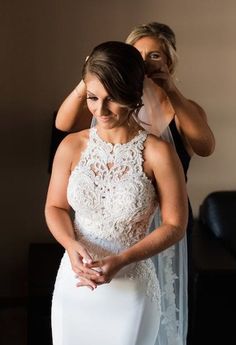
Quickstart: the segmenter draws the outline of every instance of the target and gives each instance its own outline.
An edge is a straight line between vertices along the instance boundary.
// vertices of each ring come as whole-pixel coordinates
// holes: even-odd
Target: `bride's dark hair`
[[[86,75],[89,73],[94,74],[101,82],[111,98],[121,104],[125,105],[131,109],[138,109],[142,104],[141,100],[143,89],[143,84],[145,73],[145,66],[141,55],[137,49],[125,43],[117,41],[108,41],[96,46],[92,51],[89,57],[85,63],[82,72],[83,79],[86,80]]]

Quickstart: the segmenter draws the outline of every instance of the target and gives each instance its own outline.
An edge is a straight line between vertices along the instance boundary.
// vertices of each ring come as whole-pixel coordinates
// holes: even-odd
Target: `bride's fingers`
[[[79,265],[75,272],[75,270],[73,271],[77,274],[76,275],[90,279],[95,280],[99,277],[103,275],[103,274],[102,270],[100,266],[90,267],[93,265],[91,264],[81,264],[83,265]]]
[[[86,248],[79,244],[78,245],[78,253],[83,263],[92,263],[93,260],[91,256],[87,250]]]
[[[94,269],[86,267],[86,266],[83,265],[78,268],[80,269],[75,272],[76,273],[80,276],[81,275],[87,276],[98,277],[103,273],[100,271],[98,271]]]
[[[104,260],[96,260],[98,261],[94,261],[90,263],[86,263],[86,267],[88,267],[93,269],[99,272],[103,272],[102,271],[101,267],[104,265]]]
[[[92,273],[80,272],[82,273],[78,274],[78,278],[83,278],[95,281],[96,283],[100,281],[100,277],[102,277],[101,273],[98,273],[93,270],[92,269]]]
[[[80,253],[76,252],[72,252],[71,254],[70,252],[70,257],[72,268],[73,270],[76,274],[85,269],[85,266],[83,262],[83,257]],[[92,263],[92,260],[91,261]]]
[[[88,264],[84,264],[81,259],[76,259],[78,260],[72,260],[72,270],[73,270],[75,274],[80,275],[82,273],[89,275],[91,275],[100,276],[102,273],[100,269],[90,268],[90,265]]]
[[[92,291],[97,288],[97,284],[93,281],[84,277],[78,277],[78,281],[76,285],[78,287],[87,287],[91,289]]]

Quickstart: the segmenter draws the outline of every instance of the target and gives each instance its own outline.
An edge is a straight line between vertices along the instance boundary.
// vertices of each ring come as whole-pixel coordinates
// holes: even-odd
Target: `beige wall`
[[[234,1],[224,1],[224,7],[221,0],[196,2],[192,1],[122,0],[115,2],[106,0],[72,1],[61,0],[39,1],[21,0],[23,1],[2,1],[0,5],[0,33],[1,51],[0,55],[1,73],[0,83],[1,145],[1,221],[0,266],[1,275],[0,296],[24,296],[27,292],[27,256],[29,243],[51,240],[44,221],[43,209],[48,180],[47,168],[49,151],[51,118],[53,112],[79,79],[83,60],[93,46],[102,41],[113,39],[124,40],[127,34],[135,24],[155,20],[167,23],[176,31],[180,60],[177,76],[180,81],[179,86],[187,97],[194,99],[204,106],[207,111],[210,124],[216,135],[217,147],[213,157],[205,159],[193,158],[189,176],[189,192],[196,215],[200,203],[209,192],[220,189],[235,189],[235,177],[236,165],[234,155],[236,132],[236,122],[234,114],[236,82],[234,62],[236,61],[235,44],[236,29],[233,18],[236,8]]]
[[[180,80],[179,87],[187,97],[200,103],[206,110],[209,123],[216,137],[216,149],[213,155],[207,158],[194,157],[190,167],[188,188],[191,201],[195,215],[197,215],[200,204],[206,195],[215,190],[221,190],[236,189],[236,160],[234,159],[236,146],[236,99],[235,95],[236,85],[236,70],[235,66],[236,56],[236,46],[235,42],[236,32],[235,20],[236,4],[231,0],[223,2],[219,0],[195,1],[182,0],[177,2],[165,1],[158,1],[160,9],[159,15],[163,22],[169,23],[176,33],[177,37],[177,45],[180,58],[177,76]],[[170,10],[174,14],[170,17]]]

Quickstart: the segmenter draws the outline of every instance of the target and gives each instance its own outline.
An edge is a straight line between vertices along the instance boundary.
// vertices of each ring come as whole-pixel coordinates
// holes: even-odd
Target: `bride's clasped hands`
[[[113,278],[125,265],[122,256],[118,254],[119,255],[113,255],[102,258],[101,260],[93,261],[82,258],[82,261],[79,257],[79,265],[76,266],[80,267],[76,271],[76,277],[78,281],[76,285],[78,287],[87,287],[93,290],[97,288],[97,286],[110,283]],[[82,262],[82,268],[81,265],[81,260]]]

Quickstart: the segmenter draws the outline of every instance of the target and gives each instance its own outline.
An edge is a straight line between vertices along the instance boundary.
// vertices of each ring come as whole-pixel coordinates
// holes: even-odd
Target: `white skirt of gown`
[[[69,258],[66,252],[62,259],[57,276],[52,303],[52,332],[54,345],[155,345],[159,327],[161,313],[160,302],[160,292],[154,266],[150,259],[130,265],[120,271],[113,279],[110,283],[99,286],[93,291],[86,287],[76,287],[77,280],[75,274],[72,270]]]

